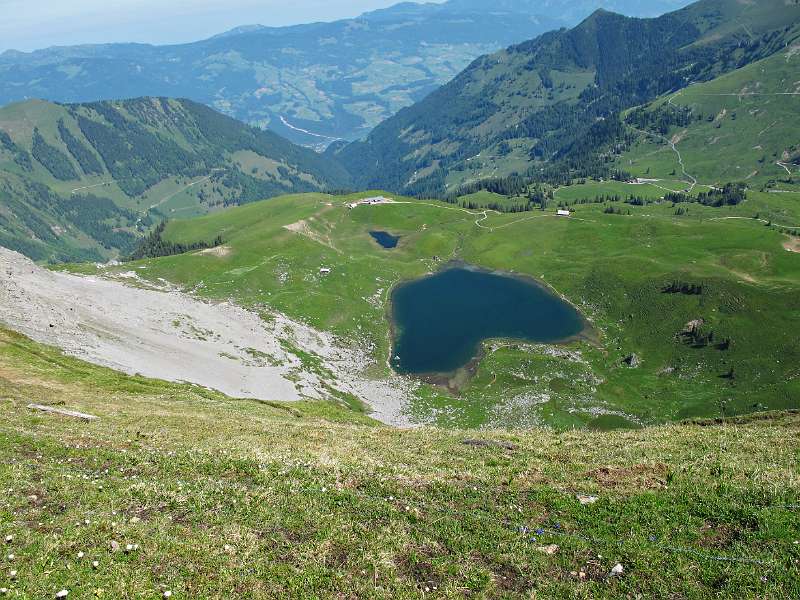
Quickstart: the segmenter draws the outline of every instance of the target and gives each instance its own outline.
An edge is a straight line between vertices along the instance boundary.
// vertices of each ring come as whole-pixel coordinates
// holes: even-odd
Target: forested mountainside
[[[66,105],[37,101],[19,103],[0,109],[0,244],[39,260],[96,260],[130,252],[142,231],[161,219],[199,214],[224,206],[241,204],[289,192],[317,191],[348,186],[349,176],[337,162],[297,146],[271,132],[253,128],[192,101],[157,98],[142,98],[133,100]]]
[[[160,47],[138,44],[117,44],[55,48],[30,53],[8,52],[0,56],[0,104],[35,98],[64,102],[79,102],[145,96],[187,97],[210,106],[246,122],[266,126],[298,143],[323,148],[336,139],[356,139],[401,108],[413,104],[457,74],[477,57],[559,27],[572,26],[600,5],[635,15],[653,15],[684,4],[689,0],[505,0],[501,2],[477,2],[473,0],[451,0],[443,4],[403,4],[343,21],[276,28],[248,26],[196,43]]]
[[[574,29],[555,32],[476,60],[453,81],[376,128],[365,141],[337,149],[338,156],[357,178],[357,185],[441,196],[467,183],[512,175],[559,181],[585,176],[608,177],[619,167],[613,151],[620,151],[630,142],[628,129],[622,123],[621,112],[700,81],[706,81],[779,52],[797,37],[800,7],[796,1],[770,0],[755,3],[732,0],[702,0],[686,8],[654,19],[635,19],[599,10]]]

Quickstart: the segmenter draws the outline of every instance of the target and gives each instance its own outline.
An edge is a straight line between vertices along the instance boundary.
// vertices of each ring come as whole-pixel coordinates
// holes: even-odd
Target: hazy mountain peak
[[[249,25],[245,25],[239,26],[214,36],[209,39],[220,39],[233,36],[252,33],[267,29],[269,27],[259,24],[251,24]]]
[[[66,103],[147,95],[191,98],[250,123],[272,129],[294,141],[320,149],[339,139],[357,139],[405,106],[409,106],[454,77],[479,56],[533,38],[546,31],[576,24],[598,6],[638,15],[656,13],[689,0],[515,0],[453,0],[443,3],[402,3],[352,19],[273,28],[256,24],[245,25],[200,42],[166,46],[118,44],[56,48],[30,53],[7,53],[0,57],[0,104],[36,96]]]

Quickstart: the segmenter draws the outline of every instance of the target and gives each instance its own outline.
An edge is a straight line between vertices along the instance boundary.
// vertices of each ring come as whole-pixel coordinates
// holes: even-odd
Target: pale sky
[[[273,26],[331,20],[355,16],[365,11],[392,5],[400,0],[0,0],[0,52],[11,48],[26,51],[57,45],[114,42],[179,43],[203,39],[240,25],[257,24]]]

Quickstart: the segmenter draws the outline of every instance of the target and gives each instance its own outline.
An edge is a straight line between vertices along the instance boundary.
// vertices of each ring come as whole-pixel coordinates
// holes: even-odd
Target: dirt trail
[[[331,238],[329,235],[323,235],[315,231],[312,226],[312,222],[314,221],[314,217],[310,217],[309,219],[304,219],[294,223],[284,226],[284,229],[300,234],[341,254],[341,250],[335,247]]]
[[[410,426],[404,413],[410,384],[398,377],[385,381],[372,381],[360,375],[371,359],[363,352],[339,346],[333,337],[274,313],[268,323],[256,314],[229,303],[209,304],[176,290],[161,291],[127,286],[121,281],[51,272],[41,268],[18,253],[0,248],[0,323],[39,342],[54,345],[83,360],[133,374],[172,381],[185,381],[218,390],[230,396],[284,401],[326,397],[325,385],[356,396],[374,409],[373,417],[391,425]],[[303,352],[315,354],[329,374],[302,362]],[[131,271],[122,278],[134,282],[139,278]]]
[[[151,209],[158,208],[166,202],[183,192],[195,186],[203,183],[213,178],[214,174],[215,173],[224,171],[226,169],[220,168],[216,168],[211,170],[210,174],[198,180],[192,182],[182,187],[178,190],[168,195],[149,207]]]
[[[691,193],[699,184],[698,180],[692,175],[687,172],[683,156],[676,146],[684,139],[685,132],[678,134],[671,139],[655,133],[628,126],[633,130],[639,133],[659,139],[665,142],[675,154],[683,175],[687,180],[690,185],[686,192]],[[671,103],[672,98],[669,99]]]

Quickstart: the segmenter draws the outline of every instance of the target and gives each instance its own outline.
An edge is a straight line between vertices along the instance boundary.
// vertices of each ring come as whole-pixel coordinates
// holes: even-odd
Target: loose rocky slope
[[[360,373],[367,359],[358,352],[339,347],[335,339],[277,313],[259,315],[228,303],[207,304],[174,289],[145,287],[134,271],[124,273],[116,281],[95,277],[84,277],[46,271],[17,253],[0,248],[0,322],[41,342],[63,348],[68,354],[125,372],[171,381],[186,381],[219,390],[231,396],[284,401],[327,398],[369,403],[377,419],[397,425],[408,424],[403,413],[406,383],[398,378],[376,383],[364,378]]]

